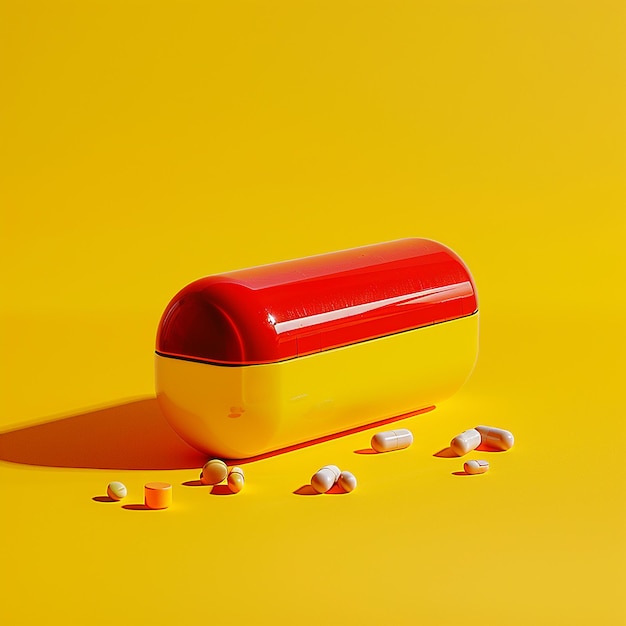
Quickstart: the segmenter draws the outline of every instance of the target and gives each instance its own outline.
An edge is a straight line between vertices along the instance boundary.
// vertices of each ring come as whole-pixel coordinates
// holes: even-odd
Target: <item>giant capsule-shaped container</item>
[[[206,454],[222,458],[247,458],[433,406],[456,392],[473,370],[478,348],[478,307],[474,282],[465,264],[454,252],[440,243],[416,237],[205,277],[186,286],[169,303],[159,325],[156,343],[156,389],[158,402],[166,418],[182,438]]]

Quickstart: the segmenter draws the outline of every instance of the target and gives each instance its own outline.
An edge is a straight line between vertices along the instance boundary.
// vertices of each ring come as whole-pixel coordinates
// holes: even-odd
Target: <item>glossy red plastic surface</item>
[[[385,243],[226,273],[199,279],[181,290],[172,300],[163,314],[157,335],[156,352],[161,355],[228,365],[270,363],[318,352],[470,315],[478,311],[475,287],[468,269],[455,253],[439,243],[423,239],[404,239]]]

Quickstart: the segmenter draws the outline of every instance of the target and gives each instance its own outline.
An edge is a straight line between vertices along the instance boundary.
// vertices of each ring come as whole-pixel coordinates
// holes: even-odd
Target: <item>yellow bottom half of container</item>
[[[463,318],[285,361],[268,364],[236,366],[220,366],[155,355],[155,367],[157,399],[162,410],[175,431],[191,445],[207,454],[223,458],[247,458],[425,408],[441,401],[455,393],[470,375],[478,354],[478,313]]]

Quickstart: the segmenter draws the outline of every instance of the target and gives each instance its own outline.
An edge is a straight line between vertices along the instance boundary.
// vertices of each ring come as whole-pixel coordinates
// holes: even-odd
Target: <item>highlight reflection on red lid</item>
[[[156,351],[160,355],[226,365],[272,363],[451,320],[477,312],[476,290],[469,271],[461,259],[447,247],[427,239],[404,239],[395,241],[231,272],[199,279],[182,289],[170,302],[162,317],[157,334]]]

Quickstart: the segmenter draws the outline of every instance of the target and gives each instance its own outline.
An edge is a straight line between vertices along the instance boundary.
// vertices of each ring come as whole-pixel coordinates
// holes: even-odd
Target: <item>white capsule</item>
[[[323,467],[314,474],[311,479],[311,486],[319,493],[325,493],[331,489],[340,477],[341,471],[336,465],[328,465]]]
[[[352,491],[356,488],[357,484],[356,477],[352,473],[347,471],[343,471],[340,475],[338,482],[339,486],[346,492],[348,493]]]
[[[506,430],[487,426],[477,426],[475,429],[481,434],[482,443],[494,449],[505,451],[513,447],[514,443],[514,438],[511,432]]]
[[[483,474],[489,470],[489,462],[482,460],[471,460],[464,463],[464,471],[468,474],[476,475],[477,474]]]
[[[376,433],[371,440],[371,447],[378,453],[403,449],[409,447],[413,442],[413,435],[411,431],[407,429],[396,429],[398,430],[387,431]]]
[[[453,438],[450,444],[450,448],[459,456],[463,456],[480,445],[481,441],[481,436],[477,429],[469,429]]]

